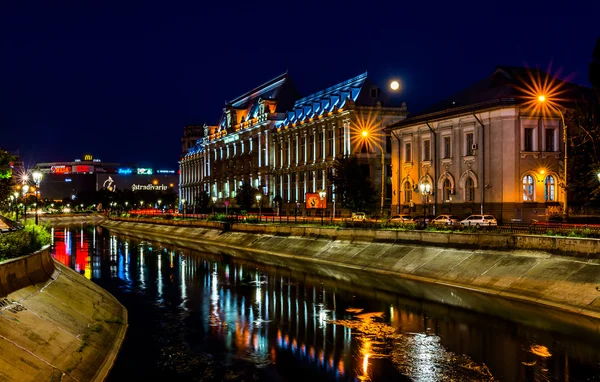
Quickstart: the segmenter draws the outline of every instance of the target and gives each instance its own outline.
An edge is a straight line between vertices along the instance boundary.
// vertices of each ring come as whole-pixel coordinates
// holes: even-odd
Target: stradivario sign
[[[156,185],[150,184],[144,185],[132,184],[131,189],[132,187],[132,191],[146,190],[155,191],[165,191],[169,188],[168,187],[167,185]]]

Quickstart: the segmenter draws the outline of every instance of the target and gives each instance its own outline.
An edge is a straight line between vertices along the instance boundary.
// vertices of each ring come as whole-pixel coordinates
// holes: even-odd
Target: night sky
[[[404,88],[397,101],[406,100],[410,112],[415,112],[490,74],[497,65],[510,65],[562,69],[562,77],[587,86],[587,68],[596,39],[600,34],[600,1],[389,1],[312,1],[210,2],[205,0],[188,2],[112,1],[4,1],[0,6],[0,147],[11,150],[19,149],[27,167],[42,161],[73,160],[88,152],[105,161],[131,162],[146,166],[176,168],[181,149],[180,139],[185,124],[216,123],[225,103],[288,69],[301,94],[306,95],[367,71],[372,79],[382,85],[392,77],[401,79]]]

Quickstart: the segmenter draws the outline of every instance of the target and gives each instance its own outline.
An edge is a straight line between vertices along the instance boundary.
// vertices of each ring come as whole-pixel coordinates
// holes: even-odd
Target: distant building
[[[369,166],[371,176],[377,195],[381,193],[381,151],[384,150],[387,185],[384,190],[388,208],[391,193],[390,160],[391,140],[383,132],[383,126],[403,119],[407,113],[405,104],[399,107],[387,107],[388,97],[379,87],[369,81],[366,73],[306,97],[300,98],[287,72],[228,103],[218,124],[214,126],[205,126],[204,136],[181,159],[181,198],[193,204],[199,191],[205,191],[220,204],[227,202],[234,206],[237,189],[245,183],[261,190],[263,194],[262,206],[278,207],[285,211],[295,211],[298,205],[304,210],[305,194],[325,190],[329,201],[335,200],[335,190],[327,179],[327,174],[331,169],[336,156],[356,154],[363,163]],[[372,144],[366,146],[361,138],[363,131],[368,131]]]
[[[505,223],[514,219],[527,222],[562,213],[564,176],[563,162],[564,154],[563,127],[559,113],[554,108],[534,107],[537,96],[528,82],[538,79],[543,83],[549,76],[542,71],[511,67],[498,67],[492,75],[446,99],[421,113],[413,115],[388,127],[393,135],[392,183],[393,187],[392,209],[398,213],[455,214],[462,218],[472,214],[492,214]],[[562,99],[578,91],[578,86],[558,81],[551,82],[565,90]],[[418,185],[427,183],[431,186],[431,195],[422,196]]]
[[[77,159],[71,162],[57,162],[39,163],[34,166],[41,171],[43,176],[40,186],[40,198],[56,200],[71,199],[75,198],[79,193],[97,191],[104,189],[111,191],[124,190],[145,190],[166,191],[170,189],[177,193],[178,185],[178,175],[175,169],[159,169],[145,168],[113,162],[104,162],[99,159],[95,159],[91,154],[85,154],[83,159]]]

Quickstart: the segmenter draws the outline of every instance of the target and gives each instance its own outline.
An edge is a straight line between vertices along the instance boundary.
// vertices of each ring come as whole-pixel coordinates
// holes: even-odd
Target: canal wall
[[[193,248],[203,252],[247,258],[256,261],[285,267],[291,263],[309,264],[310,271],[367,286],[402,293],[404,289],[412,295],[461,306],[461,300],[446,296],[423,295],[419,290],[419,286],[405,281],[424,282],[444,287],[455,287],[516,300],[531,302],[600,319],[600,261],[594,253],[578,253],[578,257],[556,255],[535,246],[535,240],[522,240],[527,249],[481,249],[466,241],[465,248],[447,247],[449,238],[445,234],[428,237],[429,242],[419,241],[427,233],[419,232],[402,232],[404,237],[397,239],[399,232],[295,227],[291,226],[224,225],[217,229],[218,223],[202,226],[173,225],[116,220],[105,221],[102,225],[117,233],[140,235],[171,244]],[[475,243],[504,242],[506,234],[485,239],[476,235]],[[364,271],[360,277],[337,271],[341,268]],[[462,236],[461,242],[474,235]],[[406,235],[413,235],[413,240],[406,240]],[[386,276],[383,284],[378,276]]]
[[[103,381],[110,370],[119,350],[127,329],[127,311],[114,297],[94,283],[52,259],[49,246],[32,255],[0,262],[0,379],[8,381]]]

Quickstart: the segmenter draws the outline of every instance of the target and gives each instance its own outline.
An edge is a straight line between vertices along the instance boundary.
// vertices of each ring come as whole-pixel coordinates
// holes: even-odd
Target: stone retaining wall
[[[459,298],[451,294],[425,295],[436,288],[422,289],[405,281],[421,281],[440,286],[463,288],[518,300],[532,302],[593,317],[600,318],[600,260],[555,255],[541,250],[507,250],[460,249],[444,247],[448,239],[447,233],[408,232],[328,229],[285,226],[235,225],[218,229],[204,226],[188,227],[150,224],[141,222],[107,221],[102,225],[114,232],[145,236],[159,241],[192,248],[207,253],[224,254],[285,267],[292,263],[302,263],[313,272],[343,279],[347,281],[399,293],[410,287],[410,295],[463,307]],[[482,235],[460,235],[462,240],[474,236],[481,242],[502,244],[504,239],[492,238],[481,239]],[[340,268],[363,272],[361,276],[339,272]],[[534,239],[524,239],[526,246],[536,245]],[[420,239],[425,237],[436,245],[425,245]],[[371,284],[369,278],[380,282]],[[497,235],[509,239],[509,235]],[[380,276],[386,276],[383,284]]]
[[[105,379],[118,353],[127,328],[127,311],[114,297],[94,283],[52,259],[49,246],[30,256],[13,259],[0,263],[0,361],[0,379],[10,381],[101,381]]]

